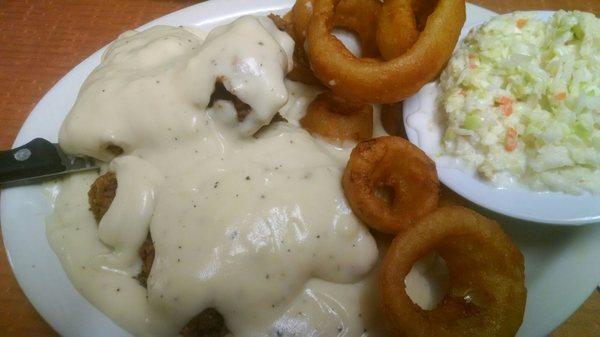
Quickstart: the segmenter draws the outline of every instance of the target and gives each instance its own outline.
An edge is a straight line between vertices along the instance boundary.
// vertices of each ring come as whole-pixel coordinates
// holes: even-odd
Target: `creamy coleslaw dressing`
[[[297,126],[307,103],[319,91],[283,80],[292,63],[293,41],[265,18],[243,17],[228,25],[215,29],[203,40],[203,34],[181,28],[159,26],[140,33],[126,32],[106,50],[100,66],[87,79],[60,133],[60,144],[65,150],[111,162],[108,169],[117,173],[118,185],[115,199],[98,225],[89,210],[87,191],[97,175],[88,173],[65,178],[47,226],[48,239],[77,290],[118,324],[134,334],[144,336],[175,336],[191,318],[209,307],[220,311],[234,336],[382,336],[375,284],[378,249],[372,235],[356,218],[345,201],[340,181],[349,153],[349,146],[334,146],[313,137]],[[137,251],[150,231],[157,254],[145,289],[134,279],[142,266]],[[241,122],[231,101],[218,101],[209,107],[210,97],[217,80],[252,109]],[[269,123],[279,110],[288,122]],[[109,146],[119,146],[125,153],[116,158]],[[377,114],[377,134],[382,132]]]

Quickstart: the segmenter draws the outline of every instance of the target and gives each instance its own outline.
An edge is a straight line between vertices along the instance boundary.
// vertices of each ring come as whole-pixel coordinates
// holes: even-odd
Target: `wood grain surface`
[[[134,28],[155,18],[198,2],[188,0],[0,0],[0,149],[9,148],[26,117],[42,96],[67,72],[86,57],[118,36],[122,31]],[[27,300],[15,280],[6,257],[3,244],[0,239],[0,336],[56,336],[55,332],[39,315]],[[533,9],[577,9],[600,13],[600,0],[477,0],[472,2],[499,12]],[[553,333],[552,337],[577,337],[600,336],[600,294],[596,291],[579,311]]]

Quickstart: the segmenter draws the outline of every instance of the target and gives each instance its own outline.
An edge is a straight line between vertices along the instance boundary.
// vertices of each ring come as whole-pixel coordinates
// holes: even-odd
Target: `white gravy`
[[[118,187],[115,199],[98,226],[89,210],[87,191],[98,174],[86,173],[65,178],[47,227],[48,238],[74,286],[89,301],[126,330],[141,336],[176,336],[183,326],[205,308],[215,308],[222,314],[233,336],[382,336],[375,283],[378,251],[374,238],[349,210],[339,181],[351,147],[346,144],[335,146],[313,137],[297,126],[307,104],[318,90],[283,80],[292,63],[293,41],[265,18],[243,17],[228,25],[219,27],[206,36],[183,28],[160,26],[141,32],[126,32],[106,50],[100,66],[88,77],[60,132],[60,144],[67,152],[88,155],[110,163],[106,169],[117,173]],[[136,252],[150,231],[157,252],[146,290],[134,279],[142,263]],[[218,80],[252,109],[241,123],[231,102],[219,101],[208,107],[211,94]],[[125,153],[115,159],[108,145],[121,147]],[[279,110],[288,122],[269,123]],[[377,135],[382,132],[376,113]]]

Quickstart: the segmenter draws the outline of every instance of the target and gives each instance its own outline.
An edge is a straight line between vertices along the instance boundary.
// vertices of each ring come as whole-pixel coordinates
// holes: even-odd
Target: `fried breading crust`
[[[97,222],[99,222],[110,206],[115,196],[117,187],[118,185],[115,173],[109,172],[99,177],[92,185],[88,193],[88,196],[90,208]]]

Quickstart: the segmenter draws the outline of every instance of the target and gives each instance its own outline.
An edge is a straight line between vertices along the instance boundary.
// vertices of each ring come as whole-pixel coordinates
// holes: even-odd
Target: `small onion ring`
[[[522,254],[496,222],[488,219],[467,208],[456,206],[442,207],[426,216],[413,227],[397,235],[383,259],[380,274],[380,296],[384,317],[394,336],[449,336],[514,337],[523,319],[526,297],[526,290],[524,284],[524,260]],[[433,251],[437,252],[445,261],[449,272],[449,292],[435,309],[425,311],[413,303],[406,292],[404,280],[415,262]]]
[[[384,60],[391,60],[404,54],[415,42],[419,35],[416,18],[410,2],[405,0],[386,0],[383,4],[379,17],[376,35],[376,42],[381,55]]]
[[[360,141],[372,138],[373,128],[373,109],[371,105],[365,104],[352,104],[334,96],[331,92],[325,92],[318,95],[310,104],[307,109],[307,113],[300,121],[301,126],[312,134],[317,134],[328,139],[341,141],[346,140]]]
[[[314,0],[313,5],[313,14],[308,28],[307,41],[310,64],[316,76],[337,95],[346,99],[367,103],[394,103],[414,94],[425,84],[435,78],[449,59],[457,42],[466,16],[464,0],[440,0],[432,14],[428,17],[426,26],[413,46],[404,54],[394,59],[387,61],[355,57],[330,31],[334,26],[334,9],[340,0]]]
[[[342,179],[344,193],[353,211],[366,225],[383,233],[397,233],[410,227],[421,217],[435,209],[438,205],[439,193],[439,184],[435,164],[420,149],[401,137],[386,136],[359,143],[352,151]]]

